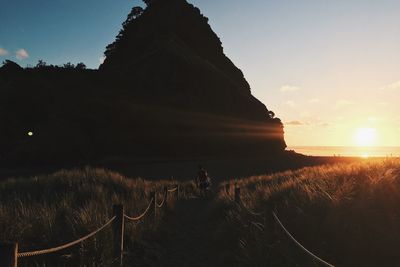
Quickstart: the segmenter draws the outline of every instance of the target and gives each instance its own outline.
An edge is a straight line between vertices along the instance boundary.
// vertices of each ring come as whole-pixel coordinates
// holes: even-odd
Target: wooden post
[[[240,188],[238,187],[237,187],[236,186],[235,191],[234,199],[237,204],[240,204],[241,200],[240,192]]]
[[[230,184],[228,183],[226,184],[225,185],[225,190],[227,195],[229,195]]]
[[[180,185],[179,184],[175,185],[177,186],[177,191],[176,196],[177,194],[177,200],[181,199],[180,198]]]
[[[153,206],[153,210],[154,222],[156,221],[157,203],[157,198],[155,190],[154,192],[153,190],[150,194],[150,199],[153,199],[154,201]]]
[[[120,205],[114,205],[113,208],[113,213],[116,217],[113,223],[113,229],[114,249],[114,256],[115,266],[118,267],[122,267],[123,254],[124,244],[124,209],[123,205],[119,204]]]
[[[164,191],[165,197],[165,201],[164,206],[165,206],[164,210],[167,211],[168,211],[168,188],[169,187],[165,186]]]
[[[0,266],[3,267],[17,267],[17,262],[18,244],[16,243],[2,243],[4,242],[0,243]]]

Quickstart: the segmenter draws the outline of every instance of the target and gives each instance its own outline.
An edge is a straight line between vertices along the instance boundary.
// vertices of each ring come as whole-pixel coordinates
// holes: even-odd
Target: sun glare
[[[355,135],[355,143],[359,146],[365,147],[366,146],[371,146],[375,144],[376,138],[376,129],[372,128],[358,128]]]

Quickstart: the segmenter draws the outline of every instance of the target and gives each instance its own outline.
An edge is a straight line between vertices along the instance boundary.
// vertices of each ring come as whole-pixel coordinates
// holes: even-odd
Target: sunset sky
[[[210,20],[211,26],[220,37],[227,55],[244,73],[252,88],[252,92],[285,123],[285,138],[289,146],[301,145],[322,146],[336,145],[340,146],[357,145],[400,146],[400,48],[400,0],[337,0],[333,1],[305,0],[254,0],[250,1],[228,0],[191,0]],[[11,59],[23,66],[36,64],[39,58],[51,64],[84,62],[89,68],[98,68],[106,45],[113,41],[132,6],[138,5],[139,1],[77,0],[5,0],[0,2],[0,60]]]

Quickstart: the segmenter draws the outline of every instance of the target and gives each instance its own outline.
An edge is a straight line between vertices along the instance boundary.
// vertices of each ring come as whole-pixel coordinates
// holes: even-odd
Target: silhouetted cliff
[[[130,86],[137,96],[145,96],[156,100],[158,95],[162,104],[184,107],[190,109],[243,117],[253,119],[265,120],[266,110],[265,106],[251,95],[249,86],[242,73],[225,55],[220,40],[207,23],[208,19],[201,15],[200,10],[183,0],[165,0],[156,1],[135,19],[128,20],[116,41],[108,46],[105,53],[106,59],[100,70],[110,71],[118,74],[125,78],[130,77]]]
[[[0,134],[1,160],[8,163],[91,162],[113,158],[215,158],[250,156],[273,156],[285,149],[282,122],[251,94],[249,85],[241,72],[225,55],[219,39],[198,9],[183,0],[153,1],[145,10],[133,9],[116,40],[107,47],[105,61],[98,70],[88,70],[67,65],[62,68],[40,64],[35,68],[22,69],[13,62],[7,62],[0,70],[0,118],[6,126]]]

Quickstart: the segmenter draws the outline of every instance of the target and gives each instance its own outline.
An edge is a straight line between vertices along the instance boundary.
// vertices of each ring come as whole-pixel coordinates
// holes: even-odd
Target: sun
[[[354,140],[355,138],[355,143],[359,146],[365,147],[366,146],[371,146],[375,144],[376,138],[376,129],[372,128],[358,128],[355,134]]]

